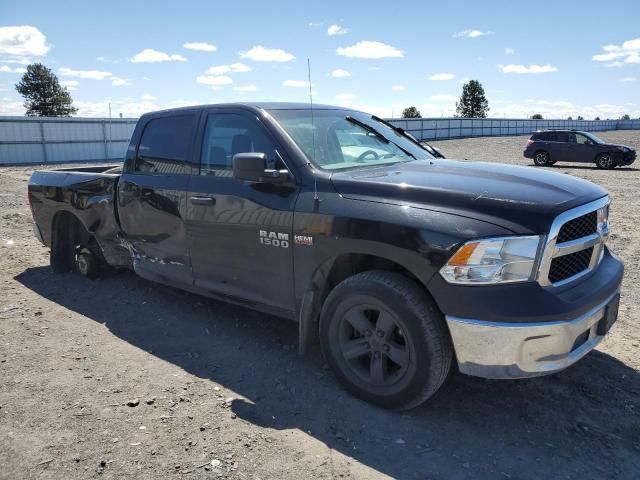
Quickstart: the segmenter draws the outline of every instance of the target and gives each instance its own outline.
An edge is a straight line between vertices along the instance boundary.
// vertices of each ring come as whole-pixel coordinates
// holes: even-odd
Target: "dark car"
[[[524,153],[524,157],[533,159],[536,166],[549,166],[559,162],[578,162],[595,163],[598,168],[605,169],[611,169],[617,166],[631,165],[636,159],[636,152],[633,148],[623,145],[609,144],[589,132],[570,130],[545,130],[535,132],[528,141]]]
[[[504,164],[463,162],[438,158],[402,130],[374,116],[349,109],[301,104],[221,104],[190,107],[146,114],[139,119],[121,168],[95,166],[35,172],[30,179],[28,193],[38,238],[50,249],[53,272],[76,271],[93,278],[101,264],[132,270],[145,279],[285,317],[297,322],[302,352],[318,341],[337,378],[355,395],[382,406],[400,409],[415,407],[438,390],[452,366],[463,373],[488,378],[521,378],[558,372],[581,359],[602,340],[617,317],[623,263],[607,248],[609,200],[606,190],[590,182],[567,175]],[[95,302],[112,300],[98,295]]]

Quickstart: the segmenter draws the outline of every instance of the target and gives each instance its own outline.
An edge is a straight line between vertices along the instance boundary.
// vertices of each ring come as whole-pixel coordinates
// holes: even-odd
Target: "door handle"
[[[211,197],[193,196],[191,198],[190,196],[191,203],[195,205],[214,205],[215,203],[215,199]]]

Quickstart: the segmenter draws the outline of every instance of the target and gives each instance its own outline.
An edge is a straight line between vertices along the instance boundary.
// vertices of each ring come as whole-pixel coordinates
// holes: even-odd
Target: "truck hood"
[[[444,160],[421,160],[333,173],[331,180],[337,191],[346,198],[406,206],[454,214],[489,222],[511,230],[516,233],[546,233],[555,217],[561,212],[607,195],[607,191],[595,184],[572,176],[529,167],[523,167],[494,163]]]

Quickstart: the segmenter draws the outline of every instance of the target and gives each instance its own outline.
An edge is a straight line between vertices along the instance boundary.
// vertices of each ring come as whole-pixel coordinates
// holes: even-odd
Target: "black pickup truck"
[[[337,107],[290,104],[222,104],[153,112],[139,118],[122,166],[35,171],[27,188],[37,236],[51,249],[51,267],[59,273],[77,270],[88,277],[98,274],[101,265],[132,269],[143,278],[290,318],[298,323],[301,352],[319,340],[326,359],[341,383],[354,395],[387,408],[406,409],[418,405],[439,390],[453,364],[463,373],[488,378],[521,378],[557,372],[579,360],[599,343],[616,319],[624,265],[607,247],[609,198],[602,187],[567,175],[514,166],[439,159],[404,131],[375,116]]]

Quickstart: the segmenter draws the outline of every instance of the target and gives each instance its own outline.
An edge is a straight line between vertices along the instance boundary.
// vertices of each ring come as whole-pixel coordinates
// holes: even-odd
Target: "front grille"
[[[587,269],[589,266],[593,252],[593,247],[560,257],[553,258],[549,271],[548,277],[551,282],[554,283],[567,279]]]
[[[597,215],[597,211],[594,211],[574,219],[564,224],[561,228],[556,242],[561,243],[573,240],[587,236],[597,232],[597,226],[598,222]]]
[[[540,263],[537,280],[542,287],[559,286],[579,278],[596,268],[603,257],[605,239],[609,232],[608,222],[609,208],[609,197],[603,197],[597,200],[564,212],[557,216],[551,225]]]

